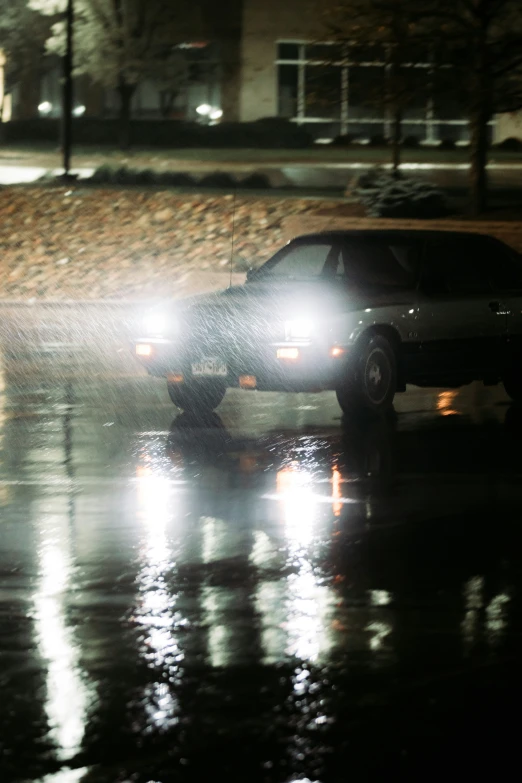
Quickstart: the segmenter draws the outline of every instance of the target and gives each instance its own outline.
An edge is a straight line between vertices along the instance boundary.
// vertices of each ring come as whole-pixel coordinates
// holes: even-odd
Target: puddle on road
[[[383,758],[392,771],[416,754],[419,724],[428,726],[433,737],[483,731],[500,732],[510,699],[520,692],[515,665],[520,653],[520,539],[515,525],[521,461],[510,451],[520,429],[504,426],[505,409],[470,416],[471,404],[459,397],[431,396],[431,414],[405,413],[385,422],[337,422],[327,397],[324,412],[299,398],[227,398],[219,415],[202,424],[179,415],[169,428],[172,408],[149,397],[151,387],[141,381],[122,399],[120,383],[69,381],[40,377],[17,389],[10,374],[0,375],[0,608],[3,616],[0,733],[9,752],[0,763],[7,780],[17,766],[29,779],[57,783],[168,782],[174,773],[202,781],[225,769],[229,779],[277,783],[306,778],[327,783],[378,768]],[[409,397],[405,401],[414,412],[422,407]]]

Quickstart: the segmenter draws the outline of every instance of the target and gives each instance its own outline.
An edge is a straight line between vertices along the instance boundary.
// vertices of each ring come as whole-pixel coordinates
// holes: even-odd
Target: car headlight
[[[153,311],[144,315],[142,323],[145,335],[156,336],[175,333],[177,330],[177,323],[175,318],[168,316],[165,312],[159,311]]]
[[[285,320],[285,339],[289,340],[296,339],[294,340],[308,339],[311,337],[314,330],[314,322],[308,319]]]

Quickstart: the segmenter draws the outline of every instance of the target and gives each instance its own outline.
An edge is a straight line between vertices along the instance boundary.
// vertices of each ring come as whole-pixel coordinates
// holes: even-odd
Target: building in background
[[[219,42],[191,42],[182,46],[181,50],[187,64],[186,76],[175,92],[158,82],[146,80],[139,83],[132,100],[132,116],[136,119],[194,119],[198,118],[197,107],[204,103],[220,109],[222,102],[222,71]],[[75,78],[75,114],[108,118],[118,116],[119,98],[116,90],[105,89],[93,83],[86,76]],[[37,115],[58,118],[61,113],[61,67],[58,58],[49,58],[47,70],[39,76],[40,85],[38,103],[35,107]],[[19,116],[21,85],[13,89],[13,108],[15,119]]]
[[[223,112],[228,121],[239,120],[239,101],[241,33],[243,0],[224,0],[219,5],[213,0],[192,0],[199,8],[201,24],[197,24],[187,36],[187,42],[175,47],[186,61],[186,73],[174,92],[172,81],[167,84],[152,80],[144,80],[138,86],[132,100],[132,116],[137,119],[194,119],[198,117],[197,108],[203,104]],[[32,57],[26,57],[18,78],[9,86],[13,119],[30,119],[38,116],[59,117],[61,112],[61,65],[58,57],[46,55],[35,46],[29,49]],[[112,117],[118,114],[119,100],[116,91],[102,88],[86,77],[75,79],[76,114],[94,117]]]
[[[330,41],[325,31],[321,32],[323,13],[321,0],[244,0],[240,104],[240,120],[246,121],[275,116],[285,117],[310,129],[314,137],[326,139],[345,134],[361,138],[389,136],[391,119],[383,108],[368,99],[386,79],[385,59],[374,51],[357,51],[356,56]],[[415,137],[421,142],[434,143],[447,139],[464,143],[469,137],[467,119],[460,105],[452,98],[431,97],[429,88],[431,65],[428,58],[426,62],[417,63],[409,69],[408,78],[419,85],[418,97],[405,113],[403,127],[405,136]],[[522,113],[501,116],[491,123],[493,140],[498,141],[511,136],[522,138]]]
[[[282,117],[308,128],[316,139],[332,139],[339,135],[365,138],[389,136],[391,119],[377,101],[370,102],[369,96],[381,90],[387,74],[383,54],[375,50],[351,52],[328,40],[328,34],[321,29],[323,11],[321,0],[226,0],[219,4],[212,0],[200,0],[208,24],[209,40],[188,42],[182,48],[187,64],[187,77],[175,93],[153,80],[141,82],[133,96],[132,115],[134,119],[197,119],[199,106],[206,105],[222,112],[223,121],[250,121],[268,117]],[[431,96],[429,86],[432,67],[428,57],[410,68],[408,78],[419,87],[417,97],[404,114],[403,134],[425,143],[436,143],[443,140],[466,142],[469,137],[467,118],[458,102],[450,97]],[[34,66],[25,70],[21,81],[10,89],[7,102],[13,120],[38,116],[59,117],[61,110],[61,72],[58,58],[35,58]],[[101,88],[84,76],[75,82],[76,114],[104,118],[116,117],[120,100],[116,92]],[[522,138],[522,112],[500,115],[491,123],[492,139],[497,142],[512,136]]]

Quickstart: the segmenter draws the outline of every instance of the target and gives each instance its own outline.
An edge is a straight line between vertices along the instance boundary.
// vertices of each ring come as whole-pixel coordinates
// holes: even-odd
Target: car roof
[[[382,229],[366,229],[332,230],[299,235],[295,236],[292,241],[303,240],[323,240],[327,238],[340,240],[346,238],[387,238],[391,237],[396,238],[412,238],[416,239],[439,238],[451,239],[476,237],[491,239],[497,241],[501,241],[490,235],[476,231],[462,231],[427,229],[404,229],[384,228]]]

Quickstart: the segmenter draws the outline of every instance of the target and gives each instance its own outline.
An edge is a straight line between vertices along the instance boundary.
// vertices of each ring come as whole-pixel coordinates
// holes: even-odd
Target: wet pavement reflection
[[[511,769],[517,755],[522,612],[521,599],[522,412],[507,404],[500,391],[475,385],[459,390],[408,390],[387,419],[342,419],[332,395],[290,395],[230,392],[216,414],[198,420],[171,407],[161,381],[147,378],[125,357],[101,363],[94,349],[70,345],[68,352],[19,358],[0,353],[0,780],[98,783],[221,779],[233,781],[321,781],[368,780],[384,773],[426,778]]]

